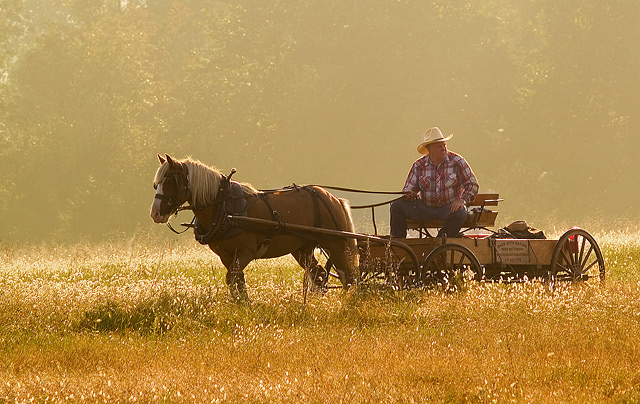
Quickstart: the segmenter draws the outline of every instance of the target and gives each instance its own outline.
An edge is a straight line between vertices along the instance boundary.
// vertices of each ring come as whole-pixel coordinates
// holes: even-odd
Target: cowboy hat
[[[441,131],[438,127],[433,127],[429,129],[424,133],[424,142],[420,144],[417,148],[418,152],[425,155],[429,153],[427,147],[429,145],[438,142],[442,142],[450,140],[454,136],[451,134],[445,138]]]

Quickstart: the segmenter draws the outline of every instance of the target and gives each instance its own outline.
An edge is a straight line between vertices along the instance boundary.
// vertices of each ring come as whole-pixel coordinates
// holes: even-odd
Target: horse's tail
[[[357,244],[357,240],[354,238],[347,238],[347,243],[348,257],[350,268],[355,279],[359,281],[359,257]],[[353,233],[355,232],[355,227],[354,227],[351,209],[348,199],[339,198],[340,202],[345,214],[346,227],[345,231]]]

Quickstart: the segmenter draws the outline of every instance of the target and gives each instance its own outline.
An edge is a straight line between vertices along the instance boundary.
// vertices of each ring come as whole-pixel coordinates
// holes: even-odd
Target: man
[[[417,149],[423,156],[414,162],[403,187],[404,197],[391,204],[391,236],[395,238],[406,238],[408,219],[419,221],[438,219],[444,220],[444,224],[437,236],[458,237],[461,228],[467,216],[466,205],[474,199],[479,189],[477,180],[471,168],[463,157],[447,149],[447,141],[451,139],[453,135],[445,137],[437,126],[427,130],[424,135],[424,142],[419,145]]]

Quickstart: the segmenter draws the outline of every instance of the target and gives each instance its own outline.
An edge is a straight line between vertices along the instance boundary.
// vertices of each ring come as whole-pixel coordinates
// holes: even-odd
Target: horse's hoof
[[[242,304],[250,302],[248,294],[246,292],[232,291],[230,297],[230,301],[233,303],[238,303]]]
[[[309,293],[314,294],[323,295],[327,293],[328,291],[328,287],[325,285],[317,285],[313,284],[308,288]]]
[[[245,304],[249,304],[250,302],[251,301],[247,298],[249,297],[230,297],[229,300],[230,303],[242,305]]]

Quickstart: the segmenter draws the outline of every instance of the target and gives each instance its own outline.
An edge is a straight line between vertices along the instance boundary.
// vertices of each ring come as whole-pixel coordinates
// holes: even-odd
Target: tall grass
[[[474,284],[458,294],[426,290],[394,291],[376,285],[347,291],[333,290],[323,296],[314,294],[303,304],[301,269],[290,258],[255,262],[246,271],[251,303],[242,305],[229,303],[222,266],[212,253],[190,241],[165,243],[156,240],[92,245],[27,247],[0,245],[0,402],[318,402],[397,402],[502,403],[558,402],[627,403],[640,402],[640,319],[640,238],[635,234],[597,234],[608,266],[608,281],[604,289],[593,284],[566,285],[551,293],[541,284]]]

